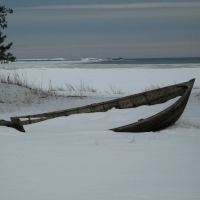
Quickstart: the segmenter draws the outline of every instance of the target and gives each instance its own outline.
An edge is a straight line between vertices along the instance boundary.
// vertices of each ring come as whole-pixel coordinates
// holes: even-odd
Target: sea
[[[191,57],[187,58],[186,57],[182,58],[116,58],[112,59],[108,58],[109,59],[93,58],[70,59],[59,58],[51,59],[19,59],[15,62],[11,62],[6,64],[2,64],[0,65],[0,69],[4,69],[11,70],[27,68],[61,68],[90,69],[101,69],[106,68],[104,69],[123,68],[163,68],[161,69],[168,68],[200,68],[200,57]]]

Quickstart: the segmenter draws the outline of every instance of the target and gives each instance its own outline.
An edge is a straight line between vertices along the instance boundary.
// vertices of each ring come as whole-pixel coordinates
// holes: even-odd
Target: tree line
[[[0,6],[0,61],[1,63],[5,63],[11,61],[15,61],[16,57],[13,56],[12,53],[9,52],[10,49],[13,44],[12,42],[9,43],[5,45],[4,43],[7,36],[3,34],[1,30],[7,28],[7,24],[6,17],[8,14],[12,14],[13,12],[13,10],[9,8],[7,8],[4,6]]]

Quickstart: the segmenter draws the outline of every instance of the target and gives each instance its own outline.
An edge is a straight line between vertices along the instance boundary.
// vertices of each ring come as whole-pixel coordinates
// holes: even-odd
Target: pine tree
[[[11,53],[7,52],[11,47],[13,43],[12,42],[6,45],[3,45],[4,41],[6,37],[6,35],[3,35],[0,29],[0,62],[3,63],[11,61],[14,61],[16,59]],[[13,10],[9,8],[8,10],[5,6],[0,6],[0,28],[3,29],[7,28],[7,23],[6,18],[7,14],[12,14],[13,12]]]

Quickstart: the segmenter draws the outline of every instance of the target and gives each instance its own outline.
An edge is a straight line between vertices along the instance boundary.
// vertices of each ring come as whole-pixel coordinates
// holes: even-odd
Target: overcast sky
[[[17,58],[63,58],[70,59],[74,58],[91,57],[103,58],[110,57],[138,58],[163,57],[200,57],[200,0],[196,1],[173,0],[162,0],[158,1],[154,0],[69,0],[34,0],[30,1],[26,0],[1,0],[0,4],[13,9],[15,12],[7,17],[8,25],[7,29],[1,31],[7,35],[6,43],[11,41],[14,43],[11,50]]]

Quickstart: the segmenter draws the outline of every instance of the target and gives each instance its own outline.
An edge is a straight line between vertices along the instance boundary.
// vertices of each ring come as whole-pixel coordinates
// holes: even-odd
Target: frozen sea
[[[196,83],[194,84],[200,85],[199,74],[200,62],[200,58],[176,58],[142,59],[121,59],[117,60],[94,58],[86,58],[74,60],[67,60],[60,58],[55,59],[47,59],[39,60],[41,59],[29,60],[19,60],[16,62],[0,65],[1,72],[11,76],[15,73],[24,78],[25,76],[30,81],[41,85],[44,87],[48,87],[50,83],[55,87],[59,87],[69,83],[78,85],[82,82],[87,85],[90,85],[97,89],[105,90],[111,86],[120,88],[127,93],[137,92],[144,87],[151,85],[158,85],[163,86],[167,84],[171,84],[186,81],[192,78],[197,78]],[[156,76],[159,72],[160,76]]]
[[[85,58],[73,60],[68,60],[63,58],[49,59],[20,59],[16,61],[18,62],[11,63],[4,65],[0,65],[0,69],[3,68],[12,70],[16,69],[25,68],[23,69],[30,68],[65,68],[98,69],[106,69],[123,68],[121,69],[130,68],[165,68],[199,68],[200,66],[200,57],[196,57],[198,58],[149,58],[133,59],[129,58],[123,59],[118,58],[114,59],[89,58]]]

